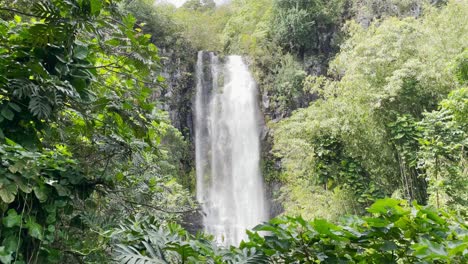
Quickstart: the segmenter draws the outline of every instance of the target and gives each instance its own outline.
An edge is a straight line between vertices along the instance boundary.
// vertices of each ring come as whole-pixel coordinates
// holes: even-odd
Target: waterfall
[[[246,237],[245,231],[266,220],[268,215],[262,176],[259,167],[260,149],[259,112],[257,100],[256,84],[247,66],[240,56],[228,56],[225,63],[221,63],[219,58],[213,53],[199,52],[196,71],[197,79],[197,87],[195,101],[195,134],[197,189],[197,199],[201,203],[204,215],[203,222],[206,231],[214,235],[219,243],[227,245],[236,245]]]

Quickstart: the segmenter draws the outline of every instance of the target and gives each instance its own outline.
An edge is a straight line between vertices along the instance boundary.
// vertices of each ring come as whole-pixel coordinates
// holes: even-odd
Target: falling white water
[[[228,56],[224,66],[213,53],[199,52],[197,66],[197,87],[195,103],[195,133],[197,184],[197,198],[202,205],[204,216],[203,223],[206,231],[214,235],[219,243],[227,245],[236,245],[242,240],[246,238],[246,230],[254,227],[267,219],[267,207],[262,177],[259,168],[260,147],[259,138],[259,112],[256,98],[257,94],[256,85],[246,65],[240,56]]]

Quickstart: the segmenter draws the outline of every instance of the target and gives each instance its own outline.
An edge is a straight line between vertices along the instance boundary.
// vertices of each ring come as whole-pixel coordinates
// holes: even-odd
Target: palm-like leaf
[[[58,8],[49,1],[39,1],[33,5],[32,10],[33,14],[37,16],[46,20],[56,20],[60,18],[61,18],[60,11]]]
[[[159,259],[158,258],[153,256],[149,257],[142,254],[135,248],[131,246],[123,245],[117,245],[116,254],[115,260],[123,264],[167,264],[167,262]],[[154,253],[154,249],[148,244],[149,248],[146,249],[150,251]]]
[[[223,256],[225,262],[235,264],[265,264],[269,263],[270,258],[261,252],[256,251],[255,247],[250,249],[245,248],[241,251],[242,250],[234,250],[229,252]]]

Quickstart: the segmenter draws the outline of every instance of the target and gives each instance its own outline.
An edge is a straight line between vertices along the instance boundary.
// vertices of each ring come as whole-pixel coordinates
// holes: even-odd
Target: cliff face
[[[162,49],[161,56],[163,59],[163,70],[162,74],[166,80],[166,86],[163,91],[162,95],[165,103],[163,107],[168,112],[173,125],[175,127],[181,131],[183,135],[188,141],[192,142],[193,134],[192,103],[192,99],[194,95],[196,82],[194,73],[195,69],[196,51],[187,52],[189,56],[182,57],[176,51],[172,50]]]

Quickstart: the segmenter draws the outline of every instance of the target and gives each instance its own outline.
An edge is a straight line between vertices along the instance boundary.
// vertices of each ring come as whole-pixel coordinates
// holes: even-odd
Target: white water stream
[[[259,119],[256,84],[246,65],[240,56],[227,56],[224,66],[214,53],[199,52],[197,66],[197,88],[195,102],[195,133],[196,155],[197,189],[197,198],[202,206],[204,214],[203,223],[206,231],[214,235],[219,243],[227,245],[236,245],[246,237],[245,231],[266,220],[268,216],[264,187],[259,165],[260,152]]]

